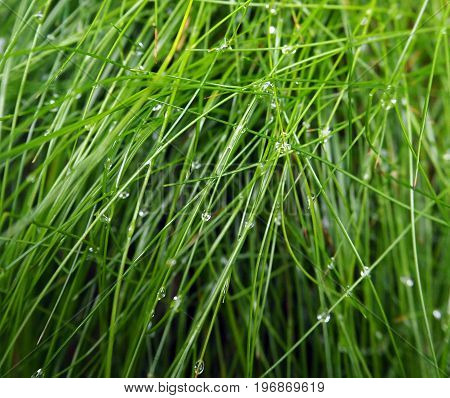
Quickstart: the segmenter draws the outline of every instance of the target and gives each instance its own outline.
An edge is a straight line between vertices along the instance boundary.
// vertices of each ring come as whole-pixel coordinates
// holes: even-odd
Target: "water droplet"
[[[199,375],[203,373],[205,365],[203,360],[199,360],[195,363],[194,367],[194,371],[196,375]]]
[[[109,224],[111,220],[111,218],[104,214],[101,217],[101,221],[106,224]]]
[[[206,211],[203,211],[201,215],[201,219],[205,222],[209,221],[211,219],[211,215],[208,211],[204,210]]]
[[[329,126],[326,126],[320,130],[320,135],[323,140],[323,143],[326,143],[328,140],[330,133],[331,130],[330,130]]]
[[[254,223],[253,220],[249,220],[245,222],[244,226],[246,229],[250,229],[254,227]]]
[[[270,5],[266,4],[265,8],[268,10],[269,10],[270,14],[275,15],[277,14],[277,11],[275,7],[271,7]]]
[[[336,258],[332,257],[331,256],[330,261],[327,267],[329,270],[333,270],[335,267],[335,259]]]
[[[281,212],[278,212],[275,217],[274,220],[275,225],[280,226],[281,224]]]
[[[287,55],[288,54],[294,54],[296,52],[296,48],[295,48],[292,46],[288,45],[284,45],[281,50],[283,54]]]
[[[345,296],[347,297],[351,297],[353,294],[351,287],[352,286],[347,285],[345,289]]]
[[[360,25],[363,26],[367,25],[368,21],[368,19],[369,18],[365,17],[361,20]]]
[[[432,313],[433,317],[438,320],[440,320],[442,318],[442,314],[440,310],[436,309],[434,309]]]
[[[123,191],[119,193],[118,197],[123,200],[129,197],[130,193],[129,195],[129,192],[125,191]]]
[[[232,48],[227,40],[228,39],[224,39],[220,45],[220,46],[209,50],[209,52],[222,52],[226,50],[231,50]]]
[[[193,170],[197,170],[201,168],[201,163],[198,161],[193,161],[192,164],[191,169]]]
[[[260,87],[261,91],[265,92],[269,92],[273,90],[273,86],[272,82],[268,81],[262,83]]]
[[[161,287],[158,292],[157,295],[157,299],[160,300],[164,298],[165,298],[166,294],[166,289],[163,287]]]
[[[310,127],[310,123],[306,121],[304,121],[303,120],[302,125],[305,129],[309,129]]]
[[[139,48],[144,48],[144,46],[142,42],[138,42],[137,45]]]
[[[450,151],[447,151],[443,156],[443,160],[447,162],[449,162],[450,160]]]
[[[225,283],[225,284],[222,290],[222,303],[225,303],[225,299],[228,291],[228,283]]]
[[[274,26],[270,26],[269,29],[269,34],[276,34],[276,28]]]
[[[52,41],[56,40],[56,37],[52,34],[47,34],[46,38],[47,38],[48,41]]]
[[[414,286],[414,282],[412,278],[408,276],[401,276],[400,279],[401,283],[402,283],[408,287],[412,287]]]
[[[162,105],[160,104],[155,105],[152,109],[152,111],[155,111],[153,112],[159,111],[162,107]]]
[[[176,259],[172,258],[171,258],[167,260],[166,263],[167,266],[172,267],[176,265],[177,261]]]
[[[289,143],[285,142],[276,142],[275,145],[275,149],[281,153],[282,154],[284,154],[290,151],[291,150],[291,146]]]
[[[37,13],[32,16],[36,19],[36,20],[38,23],[42,23],[44,18],[44,16],[42,12],[43,11],[38,11]]]
[[[328,323],[330,319],[331,316],[329,312],[324,312],[317,315],[317,320],[324,323]]]
[[[366,277],[370,276],[370,268],[366,266],[364,266],[362,271],[360,273],[361,277]]]
[[[41,368],[37,370],[31,377],[34,378],[41,378],[45,377],[45,373],[43,369]]]
[[[88,250],[90,253],[95,253],[96,251],[93,247],[89,247]]]
[[[142,217],[146,217],[149,213],[149,211],[145,208],[141,208],[143,209],[140,209],[138,213],[139,217],[144,218]]]

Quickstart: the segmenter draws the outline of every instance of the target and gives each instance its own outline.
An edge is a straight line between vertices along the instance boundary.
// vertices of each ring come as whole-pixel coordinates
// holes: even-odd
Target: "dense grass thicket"
[[[448,36],[449,7],[446,0],[274,1],[225,0],[0,0],[0,376],[99,377],[261,377],[448,377],[450,370],[449,339],[449,294],[450,54]]]

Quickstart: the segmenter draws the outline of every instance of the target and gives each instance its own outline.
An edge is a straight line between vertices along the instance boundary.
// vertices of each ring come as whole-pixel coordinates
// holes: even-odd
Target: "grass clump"
[[[0,0],[0,174],[0,375],[26,377],[38,372],[53,377],[239,376],[304,377],[446,377],[449,372],[449,153],[448,148],[450,60],[446,29],[449,9],[446,1],[270,1],[186,0],[88,1]]]

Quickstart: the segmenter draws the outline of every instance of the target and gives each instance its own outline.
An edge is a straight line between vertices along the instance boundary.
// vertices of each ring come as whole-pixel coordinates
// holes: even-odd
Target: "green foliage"
[[[449,377],[449,195],[450,57],[446,30],[449,8],[445,0],[405,1],[350,1],[108,0],[100,1],[0,0],[0,376],[29,377],[39,369],[50,377],[168,376],[277,377]]]

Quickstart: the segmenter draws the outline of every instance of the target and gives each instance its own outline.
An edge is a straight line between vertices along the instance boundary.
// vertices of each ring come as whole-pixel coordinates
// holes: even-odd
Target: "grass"
[[[406,377],[448,377],[450,370],[449,341],[449,194],[450,58],[447,34],[449,7],[445,0],[403,1],[246,1],[212,0],[94,1],[0,0],[0,267],[0,375],[66,377]]]

